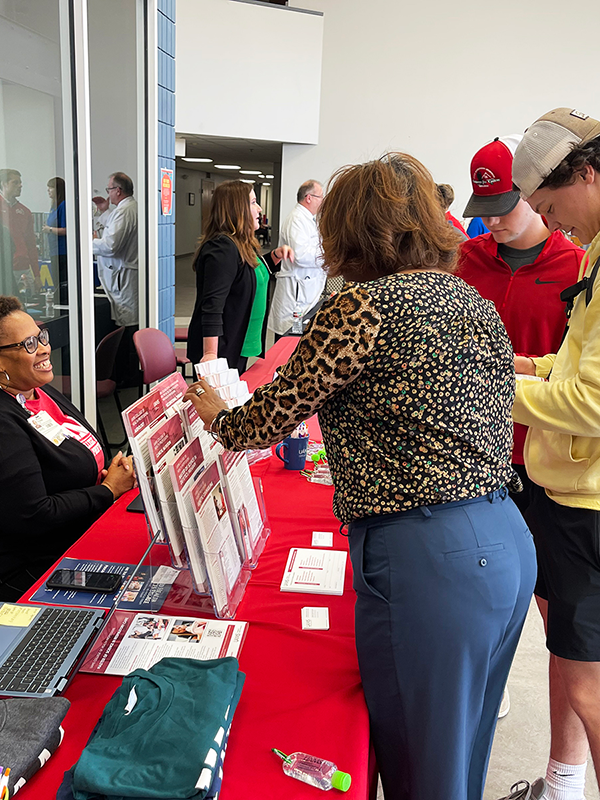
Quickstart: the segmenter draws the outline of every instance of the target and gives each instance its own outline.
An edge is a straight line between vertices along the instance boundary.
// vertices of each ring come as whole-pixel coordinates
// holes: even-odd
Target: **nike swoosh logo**
[[[558,281],[543,281],[539,279],[539,277],[535,279],[535,284],[539,285],[548,284],[555,284],[560,282]]]
[[[560,777],[571,777],[575,775],[572,773],[561,773],[555,770],[553,770],[553,774],[554,774]]]

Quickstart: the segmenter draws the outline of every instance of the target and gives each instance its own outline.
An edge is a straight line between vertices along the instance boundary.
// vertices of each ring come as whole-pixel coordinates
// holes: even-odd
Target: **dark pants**
[[[510,492],[510,497],[517,506],[520,512],[524,515],[532,500],[533,496],[533,491],[536,486],[531,480],[528,475],[524,465],[513,463],[512,466],[519,476],[523,485],[523,491],[519,493]]]
[[[350,548],[356,594],[356,638],[360,670],[371,723],[371,733],[386,800],[481,800],[497,715],[507,677],[532,595],[536,572],[534,543],[523,519],[504,489],[485,497],[366,519],[350,525]]]

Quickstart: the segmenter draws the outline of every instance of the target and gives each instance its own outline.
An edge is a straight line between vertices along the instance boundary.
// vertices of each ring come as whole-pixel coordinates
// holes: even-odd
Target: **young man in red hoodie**
[[[490,232],[464,242],[461,246],[458,275],[474,287],[485,298],[493,301],[504,323],[516,354],[532,357],[557,352],[566,325],[565,304],[560,299],[560,292],[578,281],[579,265],[584,251],[573,244],[558,230],[551,234],[542,218],[522,199],[512,180],[512,165],[514,152],[522,136],[512,135],[496,139],[477,151],[471,162],[471,177],[473,193],[464,211],[464,217],[480,217]],[[523,492],[511,496],[522,512],[529,503],[529,491],[531,484],[524,467],[523,449],[527,428],[516,423],[512,459],[525,488]]]

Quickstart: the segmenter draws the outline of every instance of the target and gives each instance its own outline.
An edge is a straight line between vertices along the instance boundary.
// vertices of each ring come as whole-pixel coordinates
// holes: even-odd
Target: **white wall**
[[[522,131],[538,116],[556,106],[573,106],[600,119],[600,94],[598,88],[598,55],[594,37],[598,15],[598,0],[582,0],[571,13],[556,0],[506,0],[500,5],[467,0],[456,3],[434,0],[413,4],[382,0],[294,0],[295,5],[325,12],[319,144],[315,147],[283,145],[281,215],[293,205],[294,192],[307,176],[326,181],[338,166],[376,158],[388,150],[405,150],[420,158],[432,172],[436,181],[453,184],[457,197],[452,210],[459,218],[470,195],[469,163],[476,150],[496,136]]]
[[[122,171],[129,175],[137,187],[137,130],[136,11],[135,0],[88,0],[90,81],[91,134],[92,144],[92,179],[93,193],[106,197],[107,178],[113,172]]]
[[[176,129],[179,133],[198,134],[315,144],[318,134],[323,20],[321,16],[297,12],[281,6],[265,6],[229,0],[177,0],[176,90],[177,94]]]

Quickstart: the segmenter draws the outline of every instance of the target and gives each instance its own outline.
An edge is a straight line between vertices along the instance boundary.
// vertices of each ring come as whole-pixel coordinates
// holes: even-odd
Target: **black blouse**
[[[57,447],[28,423],[30,413],[21,406],[14,396],[0,390],[0,509],[0,586],[5,577],[25,566],[53,562],[114,502],[112,492],[106,487],[96,484],[98,476],[98,464],[92,452],[75,438],[67,438]],[[47,385],[43,390],[56,402],[63,412],[83,424],[97,436],[80,412],[60,392]]]
[[[265,447],[282,439],[302,420],[318,412],[335,488],[334,513],[342,522],[434,504],[480,496],[503,486],[511,477],[512,410],[515,382],[512,348],[501,320],[492,303],[485,300],[460,278],[450,274],[424,271],[389,276],[367,283],[350,285],[324,305],[275,381],[258,389],[245,405],[219,417],[217,428],[225,448]]]

